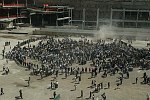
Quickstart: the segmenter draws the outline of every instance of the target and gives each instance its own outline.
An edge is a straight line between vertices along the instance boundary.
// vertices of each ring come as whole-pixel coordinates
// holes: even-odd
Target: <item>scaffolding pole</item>
[[[139,17],[138,19],[139,13],[139,11],[137,11],[137,17],[136,24],[136,28],[138,27],[138,23]]]
[[[63,10],[63,19],[65,17],[64,14],[64,7]],[[64,25],[64,19],[63,21],[63,27]]]
[[[34,5],[36,5],[36,4],[35,0],[34,1]]]
[[[71,18],[71,13],[70,15],[71,11],[70,8],[69,10],[68,8],[68,16]],[[70,22],[71,20],[70,18],[68,23],[70,27]]]
[[[72,20],[73,20],[72,16],[74,16],[72,14],[73,12],[71,8],[71,15],[70,13],[71,17],[71,27],[72,25]]]
[[[111,7],[111,11],[110,22],[110,27],[112,27],[112,21],[113,9]]]
[[[18,17],[18,12],[19,14],[18,9],[18,5],[17,8],[17,24],[19,20]],[[17,1],[17,6],[18,4],[18,0]]]
[[[96,29],[99,30],[99,7],[97,10],[97,20],[96,25]]]
[[[4,0],[3,0],[3,7],[5,2]]]
[[[42,27],[44,26],[44,18],[43,17],[44,17],[42,13]]]
[[[8,9],[7,17],[8,15],[8,20],[10,16],[9,11]]]
[[[32,26],[32,16],[30,14],[30,26]]]
[[[83,10],[83,16],[82,25],[82,29],[84,29],[85,25],[85,7]]]
[[[58,20],[57,22],[58,17],[58,13],[56,15],[57,19],[56,17],[56,26],[58,29]],[[58,8],[57,11],[58,12]]]
[[[126,20],[125,19],[125,9],[123,9],[123,20]],[[126,21],[123,21],[123,27],[124,29],[125,22]]]
[[[28,1],[26,0],[26,8],[28,5]]]
[[[130,9],[125,9],[126,10],[124,11],[131,12],[138,12],[136,11],[143,12],[149,12],[149,10],[139,10],[141,9],[136,10]],[[112,9],[111,7],[111,11],[113,11],[122,12],[124,9]]]

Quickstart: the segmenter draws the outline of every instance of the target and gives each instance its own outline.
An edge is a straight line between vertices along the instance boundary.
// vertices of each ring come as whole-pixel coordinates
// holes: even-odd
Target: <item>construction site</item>
[[[109,0],[87,0],[82,2],[79,0],[59,0],[55,1],[55,0],[48,1],[32,0],[8,0],[10,1],[5,0],[1,0],[0,3],[1,8],[0,9],[2,13],[0,13],[0,26],[1,32],[12,33],[18,33],[34,34],[61,33],[85,33],[94,34],[98,32],[96,31],[102,29],[107,26],[107,30],[116,34],[116,36],[123,37],[122,33],[123,34],[126,35],[139,36],[141,32],[148,38],[150,37],[147,35],[149,32],[149,26],[150,20],[149,22],[150,13],[149,8],[150,2],[147,0],[148,1],[142,0]],[[22,30],[22,26],[25,31],[23,32],[18,30]],[[12,31],[7,31],[7,30],[11,30]]]

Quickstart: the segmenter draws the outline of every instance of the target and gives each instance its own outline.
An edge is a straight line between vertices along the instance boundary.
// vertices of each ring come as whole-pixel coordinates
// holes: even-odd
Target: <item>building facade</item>
[[[149,27],[149,20],[150,0],[49,0],[36,0],[40,3],[43,2],[47,2],[47,3],[56,5],[58,4],[65,5],[69,5],[75,8],[73,11],[73,20],[77,20],[72,22],[74,23],[78,23],[77,22],[81,24],[85,21],[85,26],[92,25],[94,25],[94,27],[97,23],[97,10],[99,7],[99,25],[103,25],[108,24],[119,27],[133,27],[137,28],[142,27]],[[85,13],[85,18],[84,16]],[[86,10],[83,10],[84,9]]]
[[[0,28],[3,29],[10,28],[14,28],[16,26],[37,26],[35,27],[43,26],[47,26],[45,25],[52,26],[60,26],[65,24],[69,24],[69,20],[71,20],[71,15],[72,8],[71,8],[67,6],[49,6],[48,4],[44,4],[40,5],[36,4],[35,0],[0,0]]]
[[[77,25],[83,28],[84,29],[86,29],[82,27],[94,26],[96,28],[102,25],[109,25],[118,27],[129,28],[144,28],[149,28],[150,26],[149,18],[150,14],[150,0],[0,0],[0,27],[2,27],[6,25],[2,23],[6,23],[12,21],[14,25],[24,23],[27,25],[38,26],[51,26],[72,25]],[[68,7],[70,6],[74,8],[72,8]],[[58,5],[62,5],[60,6],[56,6]]]

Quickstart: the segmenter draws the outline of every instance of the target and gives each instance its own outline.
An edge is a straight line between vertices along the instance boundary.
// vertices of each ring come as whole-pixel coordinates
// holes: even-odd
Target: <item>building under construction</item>
[[[74,16],[78,19],[82,19],[83,25],[84,26],[85,24],[85,27],[89,25],[94,25],[98,27],[101,25],[108,25],[117,27],[130,28],[149,28],[150,26],[150,0],[86,0],[85,3],[86,4],[82,4],[80,1],[81,4],[78,5],[83,5],[81,8],[81,6],[77,9],[81,11],[79,12],[82,14],[78,14],[81,16]],[[77,7],[75,7],[73,5],[71,5],[75,8]],[[75,9],[74,10],[74,12],[77,10]],[[82,9],[78,9],[80,8]],[[80,11],[76,11],[78,12]],[[81,13],[82,12],[84,13]]]
[[[47,25],[48,26],[60,26],[66,24],[68,24],[72,14],[71,13],[73,8],[71,8],[67,6],[49,6],[48,4],[44,4],[38,5],[35,0],[0,0],[0,29],[13,28],[15,28],[17,26],[31,26],[42,27]]]
[[[15,26],[20,25],[30,26],[30,25],[38,27],[49,26],[57,26],[68,25],[77,26],[80,28],[84,29],[88,29],[90,25],[93,29],[96,29],[102,25],[107,25],[126,28],[149,28],[150,26],[150,0],[81,0],[69,0],[18,0],[0,0],[0,27],[3,28]],[[9,22],[11,22],[11,24],[7,24],[5,24]],[[70,6],[74,8],[72,8],[68,7]],[[58,5],[62,5],[60,6],[56,6]]]
[[[74,7],[73,14],[73,18],[72,23],[76,25],[81,25],[81,27],[85,25],[85,27],[88,26],[105,25],[105,24],[110,25],[116,26],[118,27],[122,27],[127,28],[125,27],[137,28],[142,27],[147,28],[145,27],[150,27],[150,23],[149,19],[150,15],[150,0],[52,0],[48,1],[48,0],[47,1],[47,3],[56,5],[58,4],[65,5],[69,5],[72,7]],[[39,2],[40,3],[46,1],[46,0],[38,0]],[[99,10],[96,9],[100,8],[99,9]]]

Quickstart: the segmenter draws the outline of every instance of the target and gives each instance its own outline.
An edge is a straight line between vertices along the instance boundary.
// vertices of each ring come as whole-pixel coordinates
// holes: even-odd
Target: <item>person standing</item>
[[[117,87],[116,89],[115,87],[115,91],[117,89],[121,89],[119,87],[120,83],[116,83]]]
[[[19,90],[20,98],[23,99],[22,92],[22,90]]]
[[[28,84],[27,87],[31,86],[30,85],[30,81],[28,79],[27,84]]]
[[[108,82],[108,90],[110,87],[110,82]]]
[[[96,99],[95,98],[93,93],[92,98],[92,100]]]
[[[4,93],[3,88],[1,88],[1,95],[5,94]]]
[[[150,100],[149,94],[147,93],[146,97],[147,95],[147,99],[145,100]]]
[[[8,64],[8,59],[6,59],[6,63]]]
[[[67,71],[65,71],[65,78],[67,78]]]
[[[56,95],[56,92],[54,91],[53,96],[55,99]]]
[[[103,89],[103,82],[100,83],[101,89]]]
[[[31,78],[29,77],[28,81],[30,81]]]
[[[123,78],[121,76],[120,79],[120,85],[122,85]]]
[[[99,74],[101,71],[101,67],[99,67]]]
[[[136,85],[138,81],[138,77],[136,77]]]
[[[5,65],[3,63],[3,71],[5,71]]]
[[[28,80],[27,79],[28,86],[29,88],[30,84],[30,76]]]
[[[51,90],[53,87],[53,83],[51,81]]]
[[[92,96],[92,92],[90,90],[90,98],[89,96],[90,100]]]
[[[73,90],[76,90],[77,85],[74,85],[75,89]]]
[[[127,77],[128,79],[129,77],[129,72],[126,73]]]
[[[87,73],[87,66],[85,69],[85,73]]]
[[[92,80],[91,85],[93,88],[94,81],[95,80]]]
[[[83,96],[83,90],[81,90],[81,99]]]
[[[43,75],[42,70],[41,68],[40,73],[41,79],[43,79],[43,76],[42,73]]]
[[[81,74],[79,77],[79,83],[81,80]]]
[[[2,49],[2,56],[4,60],[5,50],[5,48],[3,51]]]

